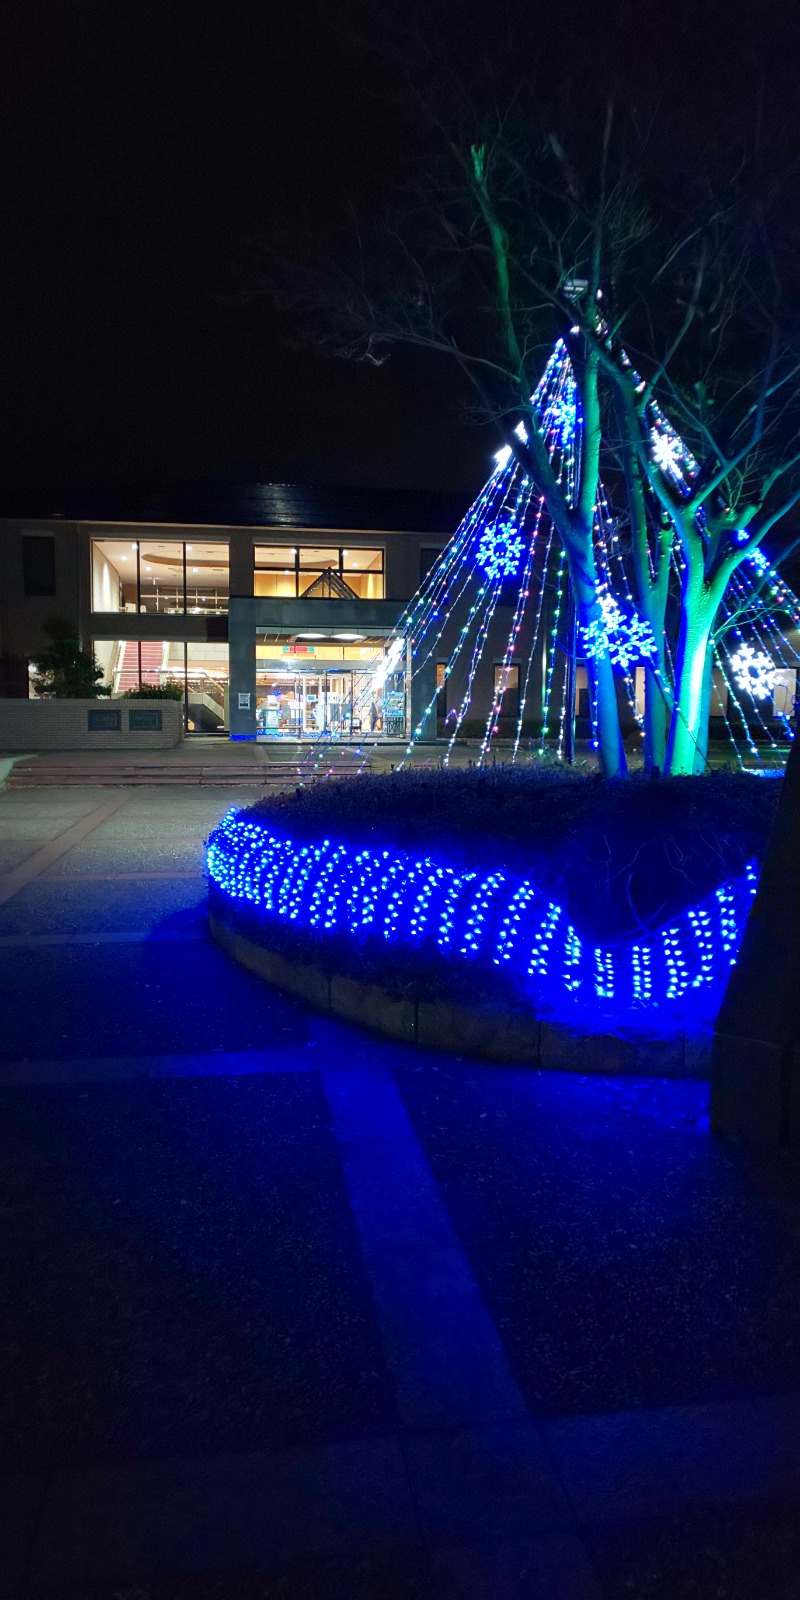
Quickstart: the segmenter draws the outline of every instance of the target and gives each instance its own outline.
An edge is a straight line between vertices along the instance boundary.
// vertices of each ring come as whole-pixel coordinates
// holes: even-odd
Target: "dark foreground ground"
[[[550,1600],[786,1600],[800,1595],[800,1174],[776,1161],[751,1166],[708,1138],[705,1085],[550,1076],[410,1053],[312,1015],[235,969],[204,937],[200,840],[234,796],[220,791],[86,790],[0,794],[0,1594],[87,1600]]]

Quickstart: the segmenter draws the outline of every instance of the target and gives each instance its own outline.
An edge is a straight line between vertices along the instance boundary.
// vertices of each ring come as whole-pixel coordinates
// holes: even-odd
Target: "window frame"
[[[126,535],[92,533],[89,543],[91,615],[96,616],[125,614],[122,606],[115,612],[103,612],[94,608],[94,573],[95,547],[105,545],[129,545],[135,548],[135,616],[170,615],[166,608],[163,612],[143,607],[142,578],[142,545],[158,544],[179,546],[181,551],[180,564],[182,574],[178,590],[182,603],[171,615],[183,617],[192,615],[219,616],[228,614],[230,597],[230,540],[220,537],[201,541],[195,534],[192,540],[149,534],[132,538]],[[187,550],[191,542],[211,546],[217,546],[226,552],[228,577],[226,599],[227,603],[222,611],[188,606],[188,578],[191,562],[187,562]]]
[[[294,598],[303,598],[300,588],[301,577],[305,585],[319,575],[319,567],[303,566],[301,560],[303,549],[318,551],[324,548],[337,552],[338,565],[332,568],[346,583],[349,575],[380,577],[382,581],[383,597],[385,599],[386,547],[382,545],[354,546],[311,544],[304,545],[299,543],[292,547],[286,546],[287,556],[293,555],[294,575]],[[287,574],[286,562],[259,562],[257,556],[259,545],[253,544],[253,587],[255,595],[255,578],[260,573]],[[380,567],[359,568],[345,563],[345,553],[349,560],[358,550],[375,550],[380,556]]]

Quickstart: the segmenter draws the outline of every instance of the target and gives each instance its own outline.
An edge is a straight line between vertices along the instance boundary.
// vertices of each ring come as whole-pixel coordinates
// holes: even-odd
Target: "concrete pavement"
[[[746,1162],[710,1141],[705,1084],[569,1078],[415,1053],[312,1015],[228,963],[205,936],[201,841],[221,812],[251,791],[97,790],[0,793],[0,1460],[0,1593],[8,1596],[153,1600],[314,1599],[503,1600],[675,1600],[796,1596],[800,1491],[800,1192],[791,1164]]]

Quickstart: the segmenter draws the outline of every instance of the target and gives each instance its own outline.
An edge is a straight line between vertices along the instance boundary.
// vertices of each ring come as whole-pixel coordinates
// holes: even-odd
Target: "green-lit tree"
[[[406,197],[386,215],[356,229],[352,255],[269,267],[263,286],[328,348],[353,359],[380,362],[395,345],[410,344],[453,358],[470,381],[481,417],[490,417],[542,496],[567,557],[580,633],[602,624],[594,532],[601,468],[626,524],[632,577],[640,615],[651,626],[658,652],[645,669],[646,762],[676,774],[702,769],[706,762],[713,638],[722,600],[737,568],[800,498],[800,338],[782,257],[777,193],[767,187],[753,157],[715,173],[627,123],[618,133],[612,112],[570,139],[546,131],[521,91],[509,110],[482,112],[457,92],[446,101],[416,96],[423,154]],[[556,474],[530,398],[555,335],[564,338],[574,371],[581,425],[572,494]],[[601,769],[610,777],[626,771],[612,661],[602,651],[586,660],[596,709]]]
[[[51,642],[38,656],[34,664],[36,672],[32,682],[37,694],[42,697],[79,699],[106,696],[111,692],[109,687],[102,684],[103,670],[98,664],[92,652],[84,650],[72,625],[66,620],[51,618],[45,625],[44,630]]]

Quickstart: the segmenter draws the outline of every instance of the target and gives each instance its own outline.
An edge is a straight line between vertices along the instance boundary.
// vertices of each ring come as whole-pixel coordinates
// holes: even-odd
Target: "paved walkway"
[[[328,1600],[690,1600],[787,1600],[800,1592],[800,1184],[790,1165],[747,1166],[708,1138],[706,1086],[544,1075],[413,1053],[309,1013],[232,966],[205,938],[200,843],[224,807],[252,791],[97,790],[0,793],[0,1595],[68,1600]]]

